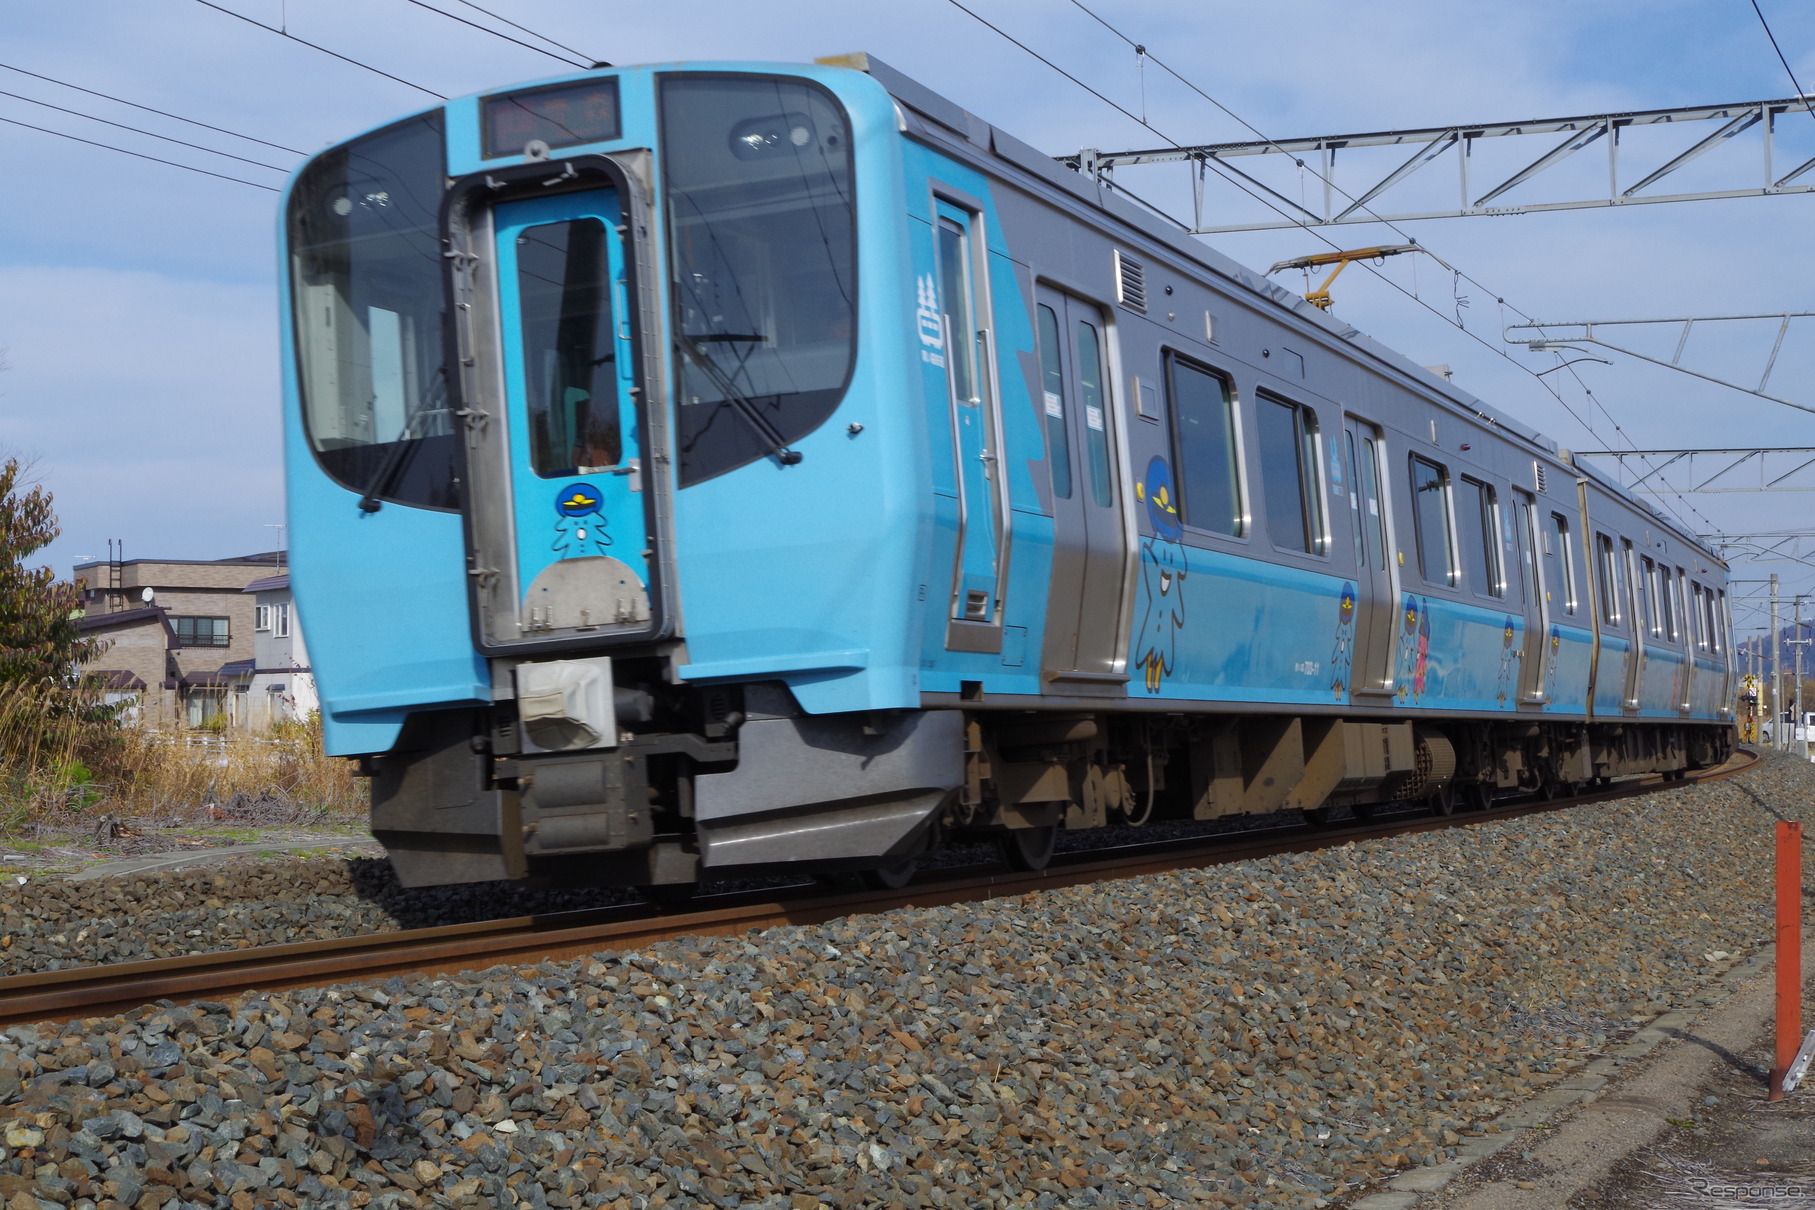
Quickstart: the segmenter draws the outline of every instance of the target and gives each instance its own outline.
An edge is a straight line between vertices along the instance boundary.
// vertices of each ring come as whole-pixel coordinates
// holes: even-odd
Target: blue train
[[[1062,829],[1297,809],[1319,818],[1398,802],[1453,808],[1639,772],[1677,773],[1729,754],[1734,687],[1725,567],[1709,550],[1535,433],[877,61],[859,55],[809,66],[715,63],[596,70],[445,103],[314,156],[288,187],[283,218],[287,458],[294,571],[332,753],[356,757],[371,780],[372,823],[405,885],[535,877],[662,887],[735,871],[851,871],[894,883],[942,836],[994,835],[1016,865],[1040,867]]]

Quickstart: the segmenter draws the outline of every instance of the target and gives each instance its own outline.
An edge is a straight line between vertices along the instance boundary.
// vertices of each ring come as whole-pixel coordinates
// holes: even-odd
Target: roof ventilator
[[[1118,303],[1137,313],[1145,314],[1147,309],[1143,264],[1116,250],[1114,254],[1115,261]]]

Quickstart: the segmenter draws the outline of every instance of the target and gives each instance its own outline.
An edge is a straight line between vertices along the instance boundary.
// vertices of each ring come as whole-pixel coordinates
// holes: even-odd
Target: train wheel
[[[907,886],[918,871],[920,863],[918,858],[907,858],[884,865],[861,871],[859,876],[864,885],[873,890],[900,890]]]
[[[1457,808],[1458,795],[1453,782],[1447,782],[1426,800],[1434,814],[1440,816],[1449,816],[1454,814]]]
[[[1011,868],[1025,872],[1035,872],[1046,869],[1055,853],[1058,828],[1055,824],[1040,827],[1011,829],[999,835],[998,844],[1004,859]]]
[[[1469,788],[1468,805],[1471,810],[1480,811],[1486,811],[1492,808],[1494,801],[1494,787],[1485,781],[1478,781]]]

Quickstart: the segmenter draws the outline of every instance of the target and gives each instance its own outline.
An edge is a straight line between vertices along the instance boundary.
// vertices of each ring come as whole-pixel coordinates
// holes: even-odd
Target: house
[[[320,707],[291,592],[289,575],[284,573],[255,580],[241,592],[254,598],[254,659],[222,667],[238,693],[234,722],[255,731],[265,731],[278,724],[303,720]]]
[[[137,721],[155,727],[265,727],[275,720],[269,700],[254,707],[252,696],[261,669],[275,669],[278,676],[263,683],[287,686],[276,696],[290,695],[297,670],[307,673],[284,568],[284,552],[268,552],[218,560],[95,560],[76,565],[73,577],[82,590],[84,614],[76,623],[87,637],[102,640],[103,648],[83,669],[109,700],[122,704]],[[284,605],[285,647],[268,650],[273,662],[261,662],[259,608]],[[302,698],[301,714],[315,707],[312,680]],[[253,584],[282,579],[282,586],[255,590]]]

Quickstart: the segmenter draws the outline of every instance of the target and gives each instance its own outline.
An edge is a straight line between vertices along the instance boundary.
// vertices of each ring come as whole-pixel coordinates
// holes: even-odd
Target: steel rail
[[[780,925],[810,925],[855,914],[983,901],[1084,884],[1165,873],[1515,818],[1649,793],[1687,782],[1713,781],[1748,770],[1761,758],[1745,748],[1727,763],[1677,781],[1652,774],[1574,797],[1524,802],[1447,816],[1393,817],[1348,826],[1294,828],[1155,842],[1059,855],[1044,871],[945,875],[931,870],[925,880],[896,891],[819,895],[777,900],[769,890],[717,897],[725,904],[685,913],[650,916],[642,905],[521,917],[26,974],[0,979],[0,1027],[120,1014],[163,999],[190,1000],[331,984],[365,984],[399,975],[447,975],[501,965],[521,965],[638,948],[681,936],[727,936]]]

